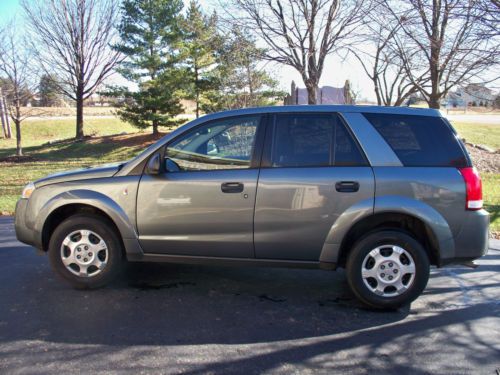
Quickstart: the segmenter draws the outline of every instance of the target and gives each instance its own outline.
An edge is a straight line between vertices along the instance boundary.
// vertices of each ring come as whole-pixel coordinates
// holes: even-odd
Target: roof
[[[259,107],[231,110],[205,115],[194,121],[201,122],[211,119],[249,114],[272,113],[314,112],[318,113],[327,112],[354,113],[375,113],[424,116],[441,117],[441,113],[437,109],[401,107],[352,105],[287,105],[285,106],[277,106]]]

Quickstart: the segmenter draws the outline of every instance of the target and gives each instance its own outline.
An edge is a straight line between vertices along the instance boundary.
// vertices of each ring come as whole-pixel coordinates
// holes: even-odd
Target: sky
[[[360,94],[361,99],[375,100],[372,82],[366,76],[359,62],[353,56],[343,60],[338,56],[334,54],[327,57],[322,77],[320,82],[320,86],[326,86],[342,87],[347,79],[350,81],[352,90]],[[273,76],[279,81],[280,88],[289,93],[292,80],[296,83],[298,87],[304,87],[303,81],[297,71],[291,67],[279,64],[270,63],[267,66]],[[0,25],[15,17],[16,15],[21,16],[21,8],[19,4],[20,0],[0,0]],[[217,9],[217,0],[199,0],[203,10],[208,13],[211,13],[213,9]],[[122,78],[114,76],[111,83],[122,85],[126,84]],[[186,4],[190,0],[184,0]]]
[[[321,86],[325,85],[337,87],[342,87],[346,79],[350,80],[352,88],[356,91],[360,91],[362,97],[366,97],[372,100],[374,99],[372,84],[365,76],[359,65],[356,61],[348,60],[342,63],[339,58],[335,56],[330,56],[327,60],[320,84]],[[285,91],[289,91],[293,79],[299,87],[304,87],[301,77],[292,67],[271,63],[267,65],[273,77],[279,80],[280,88]],[[21,16],[22,11],[18,0],[0,0],[0,24],[5,23],[17,15]],[[201,7],[207,12],[212,12],[214,2],[207,0],[200,0]],[[114,77],[113,81],[115,81],[119,84],[125,84],[118,77]],[[186,4],[190,0],[184,0]]]

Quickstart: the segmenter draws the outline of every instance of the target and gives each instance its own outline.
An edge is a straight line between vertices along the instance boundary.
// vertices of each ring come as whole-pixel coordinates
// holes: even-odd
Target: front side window
[[[165,155],[166,161],[166,169],[171,172],[180,171],[214,170],[221,169],[244,169],[250,167],[257,129],[260,121],[260,116],[245,116],[213,121],[207,124],[196,128],[175,140],[167,146]]]

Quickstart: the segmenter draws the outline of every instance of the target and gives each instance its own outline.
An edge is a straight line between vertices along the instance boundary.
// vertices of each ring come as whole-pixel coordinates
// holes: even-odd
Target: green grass
[[[38,146],[49,141],[68,139],[75,136],[75,119],[56,119],[52,120],[40,119],[28,119],[23,122],[21,126],[22,142],[22,147]],[[84,128],[85,135],[101,136],[105,135],[124,133],[137,132],[137,129],[117,118],[90,118],[85,120]],[[0,157],[5,157],[9,153],[15,153],[16,142],[15,135],[15,127],[12,123],[12,129],[14,133],[12,139],[0,139]]]
[[[138,133],[136,128],[115,118],[86,119],[84,129],[86,135],[92,135],[98,137],[80,142],[75,142],[71,139],[75,133],[75,124],[74,119],[40,120],[27,121],[22,125],[23,145],[23,153],[31,158],[23,162],[0,162],[0,213],[13,213],[17,201],[24,185],[48,174],[64,170],[80,168],[99,164],[130,159],[141,151],[154,140],[148,132]],[[0,159],[15,155],[15,138],[7,140],[0,138]],[[136,133],[129,136],[110,137],[106,136],[123,132]],[[65,139],[66,141],[50,144],[46,142]]]
[[[485,208],[490,214],[490,229],[496,232],[500,232],[500,174],[483,173],[481,177],[482,177],[483,187],[483,199],[485,203]]]
[[[487,146],[495,150],[500,149],[500,124],[481,124],[467,123],[457,122],[453,121],[452,124],[459,134],[461,138],[465,138],[467,142],[475,144],[479,144]]]

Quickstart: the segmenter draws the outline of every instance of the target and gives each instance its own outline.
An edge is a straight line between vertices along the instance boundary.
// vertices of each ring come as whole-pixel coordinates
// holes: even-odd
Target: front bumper
[[[29,228],[26,224],[26,212],[28,203],[28,199],[19,199],[16,205],[15,214],[15,230],[16,236],[19,241],[27,244],[33,246],[37,247],[35,239],[35,234],[33,230]]]

